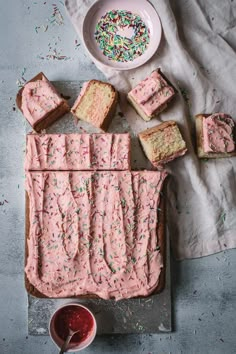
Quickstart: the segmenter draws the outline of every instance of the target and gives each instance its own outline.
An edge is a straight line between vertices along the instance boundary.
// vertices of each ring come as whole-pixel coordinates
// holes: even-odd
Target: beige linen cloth
[[[161,19],[163,30],[162,42],[156,54],[151,60],[141,67],[130,71],[120,72],[109,69],[97,62],[95,63],[117,90],[126,93],[136,84],[150,74],[153,69],[160,67],[166,75],[179,91],[178,97],[170,105],[168,109],[157,118],[148,123],[144,122],[124,100],[122,104],[122,109],[129,124],[135,133],[166,120],[175,119],[179,124],[188,148],[187,155],[168,164],[166,168],[171,175],[169,179],[167,195],[167,223],[171,240],[172,248],[177,259],[194,258],[209,255],[227,249],[236,247],[236,157],[232,158],[201,161],[197,158],[194,149],[195,142],[194,115],[200,113],[223,112],[230,114],[236,119],[236,7],[233,2],[204,0],[180,0],[176,1],[160,0],[152,0],[152,4],[156,9]],[[94,1],[90,0],[66,0],[66,7],[69,15],[82,41],[81,29],[84,16],[88,8]]]

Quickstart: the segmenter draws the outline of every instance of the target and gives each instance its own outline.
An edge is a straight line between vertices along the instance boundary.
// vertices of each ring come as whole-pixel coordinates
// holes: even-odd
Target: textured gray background
[[[0,353],[22,353],[29,354],[58,353],[49,337],[27,336],[27,297],[24,287],[23,277],[24,233],[24,181],[23,158],[25,127],[24,122],[14,110],[14,98],[18,89],[16,83],[17,79],[21,78],[24,66],[26,70],[24,77],[29,79],[41,70],[52,80],[83,80],[102,77],[85,53],[83,47],[75,48],[76,35],[64,12],[62,4],[56,0],[47,1],[11,0],[5,1],[1,0],[0,19],[0,92],[1,105],[0,114],[0,143],[0,169],[1,173],[0,190],[0,240],[1,244],[0,269]],[[123,335],[98,337],[85,353],[150,353],[165,354],[172,353],[195,354],[199,353],[230,354],[236,353],[236,322],[235,318],[236,300],[236,251],[232,250],[198,260],[178,262],[172,261],[173,314],[174,332],[166,335]],[[48,21],[53,11],[52,3],[57,4],[64,17],[64,25],[54,25]],[[50,50],[50,44],[64,55],[69,56],[70,60],[43,60],[36,56],[47,56]],[[178,0],[180,18],[188,15],[188,7],[183,6],[188,2],[182,0]],[[49,25],[47,31],[42,28],[36,33],[35,26]],[[199,58],[200,64],[204,65],[204,58]]]

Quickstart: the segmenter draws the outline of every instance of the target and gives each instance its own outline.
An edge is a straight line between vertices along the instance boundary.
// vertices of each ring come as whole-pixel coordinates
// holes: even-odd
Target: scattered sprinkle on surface
[[[55,25],[64,25],[64,19],[57,5],[56,4],[52,4],[53,10],[53,12],[50,18],[48,19],[50,24]]]
[[[2,206],[7,203],[8,205],[9,202],[5,199],[2,201],[0,201],[0,206]]]
[[[75,50],[79,50],[78,49],[80,46],[80,42],[79,44],[77,38],[75,41]]]
[[[38,34],[40,30],[44,32],[46,32],[48,29],[48,25],[43,25],[39,26],[36,26],[35,28],[35,32]]]
[[[221,222],[224,223],[226,218],[226,214],[227,213],[223,212],[220,217]]]
[[[16,81],[16,83],[18,87],[19,88],[23,87],[25,84],[27,80],[25,78],[25,76],[24,78],[27,69],[24,67],[21,73],[21,77]]]
[[[41,54],[37,55],[37,58],[43,60],[57,60],[64,61],[71,60],[71,57],[64,55],[61,54],[61,51],[55,48],[53,49],[49,49],[49,53],[44,56],[41,52]]]

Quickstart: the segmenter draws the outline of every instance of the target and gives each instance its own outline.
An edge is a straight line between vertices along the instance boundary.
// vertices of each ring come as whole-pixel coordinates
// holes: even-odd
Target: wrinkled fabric
[[[199,160],[195,151],[195,128],[194,115],[201,113],[224,112],[231,115],[236,121],[235,101],[236,93],[236,7],[234,2],[203,0],[152,0],[152,4],[156,9],[161,19],[163,30],[162,40],[157,52],[151,60],[139,68],[124,72],[115,71],[95,62],[97,66],[120,92],[126,93],[159,66],[179,91],[178,96],[160,116],[147,123],[140,118],[122,97],[122,109],[132,129],[136,134],[145,129],[164,121],[173,119],[177,121],[187,143],[188,151],[187,155],[172,162],[166,167],[171,176],[169,180],[167,191],[167,225],[171,240],[172,248],[177,259],[195,258],[212,254],[227,249],[236,247],[236,157],[211,160]],[[83,17],[93,0],[66,0],[66,6],[70,17],[80,37]]]

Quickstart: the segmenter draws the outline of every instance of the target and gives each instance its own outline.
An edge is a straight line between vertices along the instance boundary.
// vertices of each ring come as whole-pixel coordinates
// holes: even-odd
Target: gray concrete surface
[[[102,77],[85,53],[83,47],[75,48],[76,34],[65,14],[63,6],[59,1],[2,0],[0,12],[0,128],[1,132],[0,137],[0,240],[1,244],[0,271],[0,353],[24,354],[58,353],[49,337],[36,337],[27,335],[27,297],[24,287],[23,277],[24,249],[24,184],[23,157],[25,128],[24,122],[15,111],[14,99],[18,88],[16,82],[21,77],[25,67],[24,76],[27,80],[42,70],[52,80],[81,80]],[[173,314],[174,332],[167,335],[127,335],[98,337],[85,353],[149,353],[166,354],[170,353],[197,354],[232,354],[236,352],[236,322],[235,318],[236,300],[236,249],[197,260],[178,262],[172,261]],[[37,55],[44,57],[51,52],[49,43],[64,55],[69,56],[70,60],[40,59]],[[53,13],[53,3],[57,4],[64,18],[64,26],[47,20]],[[35,30],[36,25],[41,27]]]

